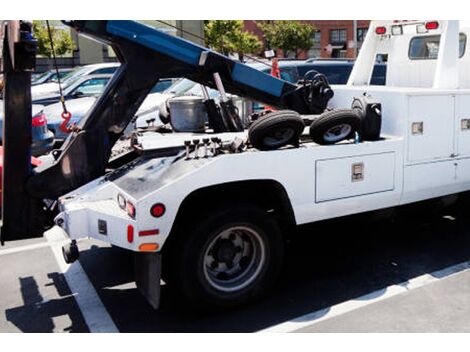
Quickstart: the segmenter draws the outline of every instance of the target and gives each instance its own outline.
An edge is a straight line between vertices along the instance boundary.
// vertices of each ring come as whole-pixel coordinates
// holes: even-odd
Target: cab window
[[[414,60],[422,60],[437,59],[439,49],[440,39],[441,35],[432,35],[430,36],[424,36],[416,37],[412,38],[410,42],[409,53],[409,59]],[[461,32],[459,42],[459,56],[460,58],[464,55],[466,47],[466,35]]]

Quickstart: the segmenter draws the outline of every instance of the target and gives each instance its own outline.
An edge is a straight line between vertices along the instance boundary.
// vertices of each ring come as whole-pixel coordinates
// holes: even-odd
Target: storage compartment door
[[[383,153],[343,158],[320,160],[316,161],[316,202],[321,202],[364,195],[381,192],[390,191],[394,189],[395,156],[394,152]]]
[[[409,98],[408,153],[408,162],[419,162],[437,160],[452,157],[454,149],[454,98],[451,96],[413,96]]]

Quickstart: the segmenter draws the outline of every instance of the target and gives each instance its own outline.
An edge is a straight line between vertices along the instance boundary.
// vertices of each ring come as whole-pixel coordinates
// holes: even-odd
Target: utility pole
[[[358,50],[357,30],[357,20],[353,20],[353,45],[354,47],[353,50],[355,60],[357,58]]]

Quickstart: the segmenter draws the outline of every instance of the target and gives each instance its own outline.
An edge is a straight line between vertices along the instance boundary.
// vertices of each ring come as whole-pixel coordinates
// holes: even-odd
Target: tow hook
[[[62,247],[62,252],[64,259],[67,264],[70,264],[76,261],[79,257],[79,252],[78,247],[76,243],[76,240],[72,240],[71,242],[67,244]]]

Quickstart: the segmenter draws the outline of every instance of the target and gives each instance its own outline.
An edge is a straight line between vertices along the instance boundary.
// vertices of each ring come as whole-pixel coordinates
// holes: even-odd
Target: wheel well
[[[283,233],[288,234],[296,225],[293,209],[286,191],[282,185],[278,182],[273,180],[251,180],[249,181],[240,181],[221,184],[202,188],[194,191],[187,196],[181,204],[179,208],[172,231],[176,231],[184,225],[189,223],[213,209],[232,204],[241,204],[245,203],[254,204],[262,208],[267,212],[272,213],[280,225]]]

